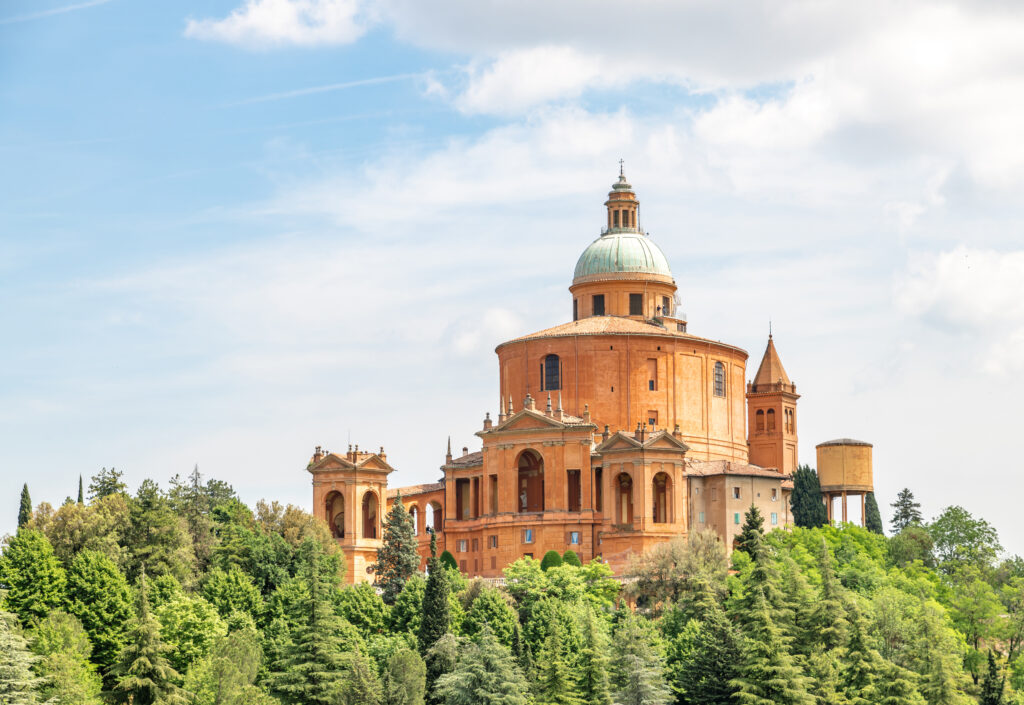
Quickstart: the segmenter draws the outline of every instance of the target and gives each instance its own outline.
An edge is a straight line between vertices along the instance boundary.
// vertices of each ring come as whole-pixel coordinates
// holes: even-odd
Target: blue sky
[[[385,447],[402,483],[436,480],[446,438],[473,448],[483,412],[498,410],[495,343],[567,319],[572,265],[603,223],[603,201],[621,156],[641,199],[645,226],[669,256],[693,332],[749,349],[755,369],[771,318],[784,363],[800,389],[801,460],[813,462],[815,443],[846,434],[875,442],[877,492],[884,507],[904,485],[914,489],[929,516],[955,502],[993,521],[1012,552],[1024,552],[1024,532],[1014,520],[1021,462],[1016,452],[1024,337],[1022,202],[1024,87],[1024,11],[1012,4],[787,2],[642,1],[484,2],[389,0],[242,0],[164,3],[0,0],[0,472],[0,533],[12,529],[19,485],[27,476],[34,500],[58,503],[103,465],[124,469],[130,484],[199,469],[231,482],[249,502],[263,497],[309,506],[306,462],[315,445]]]

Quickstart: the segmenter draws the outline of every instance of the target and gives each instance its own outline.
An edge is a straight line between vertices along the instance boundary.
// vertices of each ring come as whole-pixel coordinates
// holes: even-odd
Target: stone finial
[[[553,412],[552,403],[552,398],[550,392],[547,397],[546,412],[547,416],[551,416]]]
[[[635,439],[643,441],[644,429],[642,422],[638,421],[634,434]]]
[[[489,412],[485,412],[485,418],[483,424],[483,430],[487,431],[491,429],[493,424],[489,414]]]
[[[468,447],[464,447],[462,448],[463,456],[464,456],[468,455],[469,451],[468,452]]]
[[[563,410],[562,395],[561,390],[559,390],[558,395],[558,402],[557,411],[562,412]]]
[[[449,435],[447,443],[446,460],[446,464],[451,464],[453,459],[451,448],[451,439]]]
[[[313,457],[313,462],[319,462],[324,456],[321,446],[316,446],[315,451]]]
[[[589,409],[589,404],[585,404],[584,407],[583,420],[586,424],[591,422],[591,417]]]
[[[514,414],[513,401],[511,396],[510,394],[508,401],[508,416],[513,416]]]
[[[673,430],[673,436],[678,439],[681,439],[682,436],[680,426],[678,423],[676,423]]]
[[[606,424],[603,431],[602,436],[602,440],[605,441],[610,437],[610,429],[609,425]]]
[[[524,409],[529,410],[535,410],[535,402],[531,394],[528,392],[524,400]]]

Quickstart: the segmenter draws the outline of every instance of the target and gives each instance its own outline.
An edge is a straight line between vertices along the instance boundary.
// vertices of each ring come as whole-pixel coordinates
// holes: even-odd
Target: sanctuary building
[[[632,556],[691,530],[713,529],[730,548],[751,503],[759,507],[768,529],[789,525],[791,474],[797,466],[797,390],[783,366],[771,336],[752,380],[747,382],[747,351],[690,333],[670,267],[663,253],[640,227],[637,195],[621,171],[606,200],[606,220],[599,236],[581,253],[571,285],[571,321],[502,343],[497,347],[500,403],[496,419],[487,414],[478,432],[480,449],[453,455],[450,442],[439,482],[390,489],[387,454],[351,448],[342,454],[316,449],[306,469],[312,474],[314,514],[326,521],[346,555],[348,582],[370,581],[386,513],[398,493],[414,520],[424,562],[429,554],[430,530],[437,533],[439,550],[449,550],[466,576],[498,577],[506,565],[522,557],[572,549],[584,562],[600,556],[617,572],[625,571]]]

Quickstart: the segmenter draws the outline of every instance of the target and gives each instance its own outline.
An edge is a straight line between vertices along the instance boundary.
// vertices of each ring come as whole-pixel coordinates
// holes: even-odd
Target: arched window
[[[426,509],[426,514],[425,518],[427,527],[437,533],[442,530],[443,513],[440,504],[436,502],[428,502]]]
[[[657,473],[653,480],[653,523],[672,523],[670,502],[671,500],[671,478],[664,472]]]
[[[413,534],[418,537],[419,533],[419,511],[417,505],[412,505],[409,510],[410,517],[412,522],[413,530]]]
[[[633,524],[633,487],[631,477],[625,473],[620,473],[616,479],[615,485],[616,491],[616,524]]]
[[[725,374],[725,368],[722,362],[716,362],[714,368],[714,396],[724,397],[726,395]]]
[[[377,539],[378,513],[378,500],[376,494],[371,491],[367,491],[364,495],[362,502],[362,509],[363,529],[362,534],[363,538]]]
[[[775,410],[773,409],[767,409],[767,431],[773,431],[776,429]]]
[[[755,415],[756,423],[755,427],[757,432],[763,432],[765,429],[765,415],[764,410],[757,410]]]
[[[530,449],[522,453],[517,461],[518,477],[518,504],[519,512],[537,512],[544,511],[544,471],[542,458],[535,452]]]
[[[541,371],[542,372],[541,387],[541,391],[549,391],[560,390],[560,359],[558,355],[552,354],[548,354],[543,360]]]
[[[344,525],[345,515],[344,496],[337,492],[331,492],[326,499],[326,515],[328,523],[334,538],[345,538],[345,530]]]

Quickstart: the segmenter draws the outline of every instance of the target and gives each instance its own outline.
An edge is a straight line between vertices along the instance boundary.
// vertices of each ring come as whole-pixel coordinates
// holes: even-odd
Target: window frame
[[[644,315],[643,311],[644,305],[642,293],[629,293],[629,316],[642,316]]]
[[[720,361],[716,361],[713,370],[713,390],[714,396],[723,398],[726,397],[726,378],[725,365]]]

